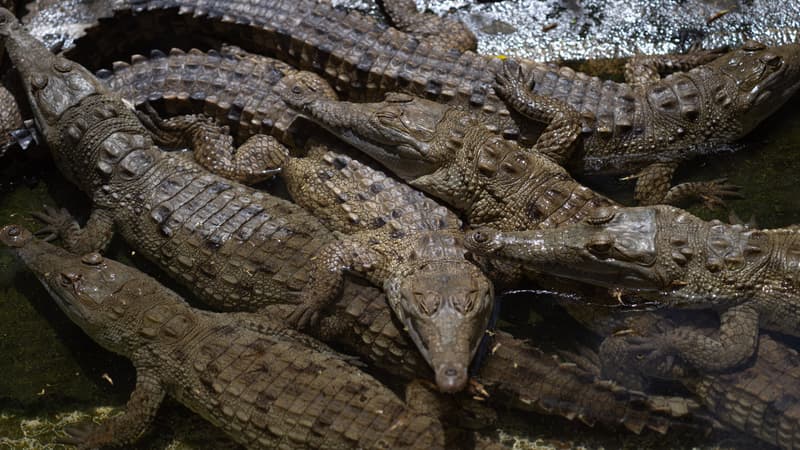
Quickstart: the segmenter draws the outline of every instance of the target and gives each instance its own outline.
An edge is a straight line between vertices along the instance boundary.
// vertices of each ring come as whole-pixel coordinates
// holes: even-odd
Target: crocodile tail
[[[659,397],[650,397],[641,392],[629,390],[613,382],[599,379],[592,373],[572,363],[565,362],[505,333],[498,332],[489,358],[479,374],[479,381],[493,392],[494,400],[511,403],[515,407],[540,413],[559,415],[572,420],[577,419],[589,426],[600,423],[610,426],[623,426],[637,434],[646,428],[665,433],[671,426],[678,425],[695,427],[690,421],[702,416],[691,414],[700,407],[695,401],[683,399]],[[702,418],[700,426],[707,425]]]

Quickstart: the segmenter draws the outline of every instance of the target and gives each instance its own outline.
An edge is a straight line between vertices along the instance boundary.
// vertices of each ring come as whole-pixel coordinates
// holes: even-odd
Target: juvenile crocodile
[[[337,240],[326,245],[309,263],[310,280],[300,295],[300,304],[289,317],[290,322],[300,327],[317,323],[325,307],[338,298],[346,272],[360,274],[385,290],[391,307],[434,370],[439,390],[453,392],[466,388],[468,366],[480,343],[489,321],[494,300],[492,284],[475,264],[465,258],[460,221],[452,212],[428,199],[421,193],[345,155],[331,150],[332,144],[321,142],[311,147],[304,158],[289,158],[288,149],[272,146],[266,166],[278,168],[292,198],[317,217],[331,230],[342,233]],[[206,118],[194,115],[180,116],[165,120],[150,115],[142,118],[159,144],[174,147],[192,147],[196,159],[203,161],[213,172],[234,175],[246,180],[265,170],[257,165],[254,175],[237,167],[230,155],[238,155],[242,148],[234,149],[225,130]],[[309,72],[288,75],[285,80],[298,77],[335,97],[325,82]]]
[[[218,309],[258,309],[271,302],[285,303],[303,301],[302,290],[320,274],[287,262],[298,254],[284,251],[287,246],[304,253],[297,261],[306,261],[340,244],[315,218],[293,204],[209,173],[185,157],[166,154],[153,144],[147,131],[132,112],[80,66],[53,54],[17,27],[9,26],[9,51],[27,86],[39,128],[49,145],[59,168],[93,198],[94,207],[86,227],[79,229],[71,217],[58,214],[38,214],[53,225],[48,229],[62,236],[69,250],[90,251],[102,249],[116,230],[143,256],[152,260],[197,292],[202,300]],[[423,320],[424,311],[406,306],[419,292],[413,277],[392,279],[390,297],[422,351],[435,366],[437,378],[445,391],[463,389],[467,380],[467,368],[488,320],[492,296],[491,284],[480,276],[480,270],[465,261],[465,272],[458,272],[448,287],[456,289],[456,279],[476,282],[466,287],[469,303],[447,312],[477,312],[476,322],[467,319],[463,330],[455,315],[434,323]],[[271,157],[268,148],[279,144],[265,136],[256,136],[235,154],[243,162]],[[333,300],[342,281],[340,276],[326,294]],[[419,284],[432,283],[421,272]],[[419,239],[418,248],[427,250],[425,239]],[[454,326],[457,332],[451,336],[449,327]],[[37,59],[27,59],[35,52]]]
[[[209,273],[177,262],[207,254],[211,262],[203,267],[218,267],[220,277],[264,273],[271,265],[252,273],[249,261],[230,249],[250,247],[249,259],[261,254],[261,264],[274,264],[284,269],[263,278],[274,290],[272,299],[284,294],[288,298],[300,290],[308,278],[307,260],[324,244],[336,238],[297,206],[242,187],[237,187],[235,193],[245,189],[252,201],[269,202],[266,209],[277,214],[265,226],[279,236],[260,244],[261,235],[251,234],[247,239],[229,239],[226,245],[197,245],[176,228],[172,239],[162,234],[155,219],[127,210],[128,204],[113,204],[102,188],[88,191],[103,201],[94,205],[103,212],[93,214],[103,228],[109,224],[103,221],[110,212],[118,212],[122,219],[121,234],[143,254],[157,260],[170,257],[163,266],[173,278],[182,283],[196,296],[221,309],[256,311],[283,317],[292,306],[288,304],[265,305],[263,301],[252,301],[226,281],[202,279]],[[519,407],[542,413],[559,414],[586,421],[625,426],[637,432],[648,427],[664,432],[676,419],[652,405],[647,398],[614,385],[593,382],[591,377],[569,365],[563,366],[549,356],[537,352],[525,343],[504,334],[498,334],[492,357],[487,359],[479,375],[491,398],[507,398]],[[82,67],[51,54],[15,26],[12,16],[3,13],[0,34],[4,35],[10,54],[27,88],[37,123],[62,169],[68,176],[74,169],[87,178],[75,178],[88,186],[105,172],[89,169],[109,157],[104,151],[96,152],[62,144],[59,118],[70,119],[67,99],[79,103],[71,108],[84,108],[89,99],[106,101],[119,105],[113,98],[95,92],[105,92]],[[428,366],[407,336],[393,319],[386,299],[377,289],[347,281],[331,315],[323,318],[316,332],[323,339],[345,346],[370,362],[399,375],[411,378],[430,372]],[[159,163],[154,168],[178,167],[180,176],[198,174],[203,179],[217,179],[193,163],[154,149],[145,153]],[[116,183],[142,187],[145,193],[153,193],[157,183],[146,177],[125,181],[118,169]],[[113,110],[130,118],[130,126],[148,140],[147,132],[130,112],[117,106]],[[110,118],[95,124],[95,131],[113,134],[116,122]],[[153,223],[136,235],[125,224]],[[58,102],[49,101],[47,86],[59,92]],[[65,88],[65,80],[89,93],[82,94]],[[140,241],[162,246],[160,252],[153,252]],[[282,240],[262,253],[260,246],[271,245],[278,237]],[[65,160],[59,155],[77,153],[75,158]],[[289,233],[302,225],[305,234]],[[74,227],[70,218],[62,232]],[[129,152],[141,157],[141,148]],[[71,127],[64,126],[68,140]],[[83,119],[97,121],[94,114]],[[126,199],[121,194],[117,199],[120,203]],[[126,174],[131,166],[125,165]]]
[[[667,205],[635,208],[606,207],[597,209],[583,222],[553,230],[508,232],[480,229],[468,235],[466,244],[473,252],[523,265],[535,271],[614,289],[617,295],[649,300],[676,308],[711,309],[720,312],[719,336],[706,336],[689,327],[679,327],[660,336],[642,341],[635,337],[628,338],[651,364],[676,355],[702,370],[721,371],[740,364],[751,358],[757,344],[759,327],[800,337],[800,277],[800,231],[795,228],[767,230],[750,229],[740,225],[727,225],[717,221],[706,222],[682,210]]]
[[[545,228],[578,221],[597,207],[611,205],[612,201],[577,183],[564,169],[542,153],[529,151],[491,131],[479,117],[463,109],[404,94],[393,93],[380,103],[353,103],[331,100],[315,92],[315,86],[300,79],[286,80],[286,88],[278,91],[288,104],[295,107],[325,128],[373,158],[411,185],[436,197],[461,212],[471,227],[484,225],[506,230]]]
[[[543,120],[558,129],[571,129],[570,136],[581,134],[576,152],[551,152],[577,171],[638,174],[637,199],[645,203],[676,202],[687,196],[713,196],[722,190],[717,181],[680,185],[670,189],[670,177],[677,164],[693,155],[707,153],[748,133],[792,96],[800,84],[800,43],[771,48],[752,41],[735,51],[721,56],[715,51],[700,51],[684,55],[641,58],[629,68],[630,84],[604,80],[550,64],[522,61],[523,77],[504,77],[504,62],[494,57],[454,51],[396,30],[358,12],[333,8],[326,2],[307,0],[268,0],[256,5],[246,0],[207,1],[199,3],[189,0],[121,0],[96,12],[97,18],[114,16],[118,23],[107,29],[91,28],[86,40],[92,42],[92,31],[120,47],[136,35],[138,42],[151,33],[131,33],[125,17],[147,30],[170,27],[171,34],[213,37],[280,58],[298,68],[312,70],[325,77],[346,100],[379,101],[386,92],[401,91],[486,113],[484,121],[508,137],[522,136],[525,143],[535,142]],[[75,47],[69,55],[95,68],[103,50],[93,44]],[[505,80],[498,92],[538,123],[508,109],[494,91],[497,76]],[[695,68],[657,81],[659,70],[690,69]],[[531,95],[526,79],[536,82]],[[572,149],[566,137],[560,146]],[[136,49],[153,43],[140,41]]]
[[[100,424],[67,428],[66,442],[84,448],[131,444],[149,428],[165,395],[169,394],[248,448],[270,449],[284,446],[294,448],[444,448],[443,426],[435,419],[411,411],[391,390],[356,368],[320,342],[287,328],[276,320],[252,313],[214,313],[191,308],[182,298],[142,272],[93,253],[78,256],[32,237],[31,233],[13,224],[0,229],[0,241],[13,249],[31,271],[36,275],[65,314],[102,347],[131,359],[136,370],[136,385],[124,413]]]
[[[741,368],[720,373],[700,372],[683,364],[653,365],[641,358],[641,352],[626,341],[625,336],[635,335],[643,339],[655,338],[680,326],[691,326],[699,333],[711,336],[717,332],[713,317],[695,311],[678,314],[665,312],[655,313],[650,312],[614,314],[584,305],[574,305],[569,308],[572,316],[580,318],[580,322],[606,338],[601,345],[594,361],[589,361],[595,367],[587,366],[585,358],[577,358],[583,368],[593,371],[598,377],[615,380],[633,389],[645,390],[653,379],[678,381],[694,394],[715,416],[719,421],[779,447],[788,449],[797,448],[800,443],[800,401],[795,394],[800,388],[800,358],[796,351],[764,334],[760,335],[757,349],[752,360]],[[577,307],[583,310],[575,314]]]

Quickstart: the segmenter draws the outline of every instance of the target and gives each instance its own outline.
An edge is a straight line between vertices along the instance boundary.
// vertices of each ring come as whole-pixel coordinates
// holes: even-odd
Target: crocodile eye
[[[615,215],[615,209],[611,207],[600,207],[593,210],[587,218],[587,223],[594,225],[598,225],[606,223],[613,219]]]
[[[587,245],[587,249],[592,253],[599,256],[607,256],[612,248],[612,239],[607,236],[602,235],[596,237],[590,242]]]
[[[473,241],[480,244],[482,243],[486,243],[489,239],[489,238],[488,234],[480,231],[476,231],[472,233],[471,237]]]
[[[743,44],[742,49],[749,52],[758,51],[762,50],[766,48],[766,45],[760,42],[753,40],[748,40]]]
[[[80,279],[80,275],[70,272],[62,272],[59,277],[59,281],[61,285],[67,287],[71,286]]]
[[[439,308],[440,302],[440,298],[437,294],[427,295],[420,293],[415,293],[414,296],[415,301],[419,308],[423,313],[427,315],[431,315],[437,312]]]
[[[764,53],[759,59],[761,62],[773,68],[779,68],[782,63],[782,58],[774,53]]]
[[[31,86],[36,89],[42,89],[47,86],[49,78],[46,76],[42,74],[34,74],[31,80]]]
[[[72,63],[68,61],[64,60],[58,60],[53,64],[53,68],[57,71],[63,73],[65,73],[71,71],[73,67]]]

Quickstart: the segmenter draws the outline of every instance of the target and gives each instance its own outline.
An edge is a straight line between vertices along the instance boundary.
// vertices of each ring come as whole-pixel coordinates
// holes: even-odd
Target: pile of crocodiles
[[[56,2],[39,0],[21,20],[5,8],[0,13],[0,34],[7,60],[0,112],[8,160],[28,146],[45,147],[62,175],[89,197],[92,212],[81,226],[66,209],[43,205],[33,216],[42,225],[33,232],[3,217],[0,239],[40,281],[64,313],[102,347],[131,359],[137,379],[124,413],[98,424],[75,424],[60,432],[60,442],[86,449],[133,444],[148,430],[168,394],[247,448],[500,448],[489,419],[468,426],[470,416],[509,407],[633,431],[734,429],[780,448],[800,448],[800,357],[790,336],[800,336],[800,229],[773,229],[703,220],[672,205],[698,200],[712,209],[743,192],[723,179],[672,184],[671,176],[681,162],[717,151],[747,134],[789,100],[800,87],[800,43],[773,47],[749,40],[737,48],[693,49],[687,54],[633,57],[625,67],[626,83],[605,80],[552,64],[475,54],[475,38],[462,23],[419,11],[411,0],[382,1],[393,26],[320,0],[109,0]],[[583,328],[565,348],[520,338],[495,328],[499,293],[535,287],[556,294],[558,307]],[[635,206],[625,206],[573,179],[600,173],[635,178]],[[175,283],[180,295],[139,270],[102,255],[116,234]],[[644,310],[631,306],[645,302],[664,307]]]

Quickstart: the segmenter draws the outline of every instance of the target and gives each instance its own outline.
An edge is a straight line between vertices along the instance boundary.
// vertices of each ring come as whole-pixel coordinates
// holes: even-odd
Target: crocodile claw
[[[503,69],[496,74],[495,89],[498,95],[505,100],[524,97],[526,93],[532,91],[535,86],[535,82],[532,71],[530,74],[525,74],[522,67],[517,63],[509,60],[503,61]]]
[[[318,324],[321,317],[322,306],[317,304],[314,302],[305,302],[298,305],[291,314],[287,318],[289,325],[297,329],[304,329]]]
[[[45,224],[45,226],[36,231],[34,234],[41,239],[49,242],[56,239],[62,235],[66,229],[73,225],[74,219],[70,213],[65,208],[57,209],[44,204],[43,211],[32,212],[31,216]]]
[[[55,439],[56,444],[71,445],[75,446],[79,449],[86,449],[93,448],[90,442],[95,431],[95,426],[90,422],[84,422],[66,426],[63,431],[66,433],[66,436],[60,436]]]
[[[740,186],[729,183],[727,178],[721,178],[702,183],[702,191],[698,194],[704,206],[709,209],[713,210],[719,207],[723,209],[726,205],[725,199],[739,199],[744,198],[740,191]]]

